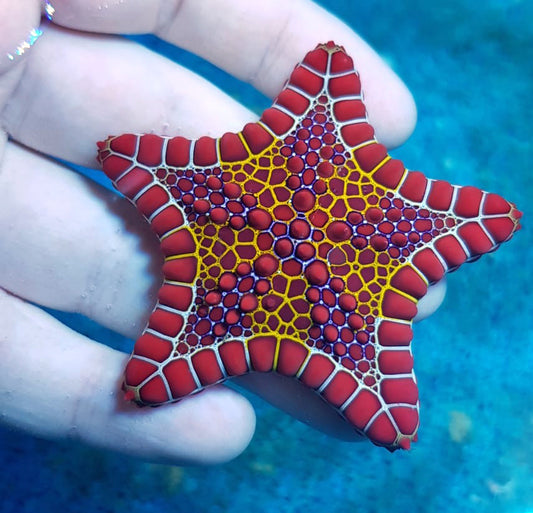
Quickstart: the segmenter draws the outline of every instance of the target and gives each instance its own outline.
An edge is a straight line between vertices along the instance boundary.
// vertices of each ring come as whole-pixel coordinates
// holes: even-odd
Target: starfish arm
[[[250,372],[275,372],[295,378],[322,397],[361,434],[390,449],[408,448],[419,427],[418,392],[410,346],[417,301],[425,295],[428,285],[442,278],[444,274],[496,247],[518,229],[519,212],[501,197],[470,187],[456,187],[445,182],[427,179],[389,156],[385,147],[378,143],[366,116],[359,77],[343,48],[329,42],[308,53],[292,73],[284,89],[257,123],[249,123],[239,134],[227,133],[219,139],[204,137],[192,142],[182,137],[126,134],[99,144],[99,159],[118,190],[134,203],[158,235],[165,258],[164,279],[155,308],[127,366],[124,384],[127,397],[141,404],[158,404],[177,400],[213,384]]]

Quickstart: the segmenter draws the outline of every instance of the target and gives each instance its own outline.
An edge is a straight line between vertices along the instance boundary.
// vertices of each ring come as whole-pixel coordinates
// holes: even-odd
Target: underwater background
[[[447,298],[434,316],[415,326],[413,347],[421,404],[419,440],[410,451],[388,452],[369,443],[349,444],[316,432],[248,393],[258,415],[257,431],[248,449],[233,462],[213,467],[176,467],[147,463],[73,443],[45,441],[0,427],[0,513],[105,512],[240,513],[244,511],[302,513],[463,512],[533,513],[533,299],[530,288],[533,278],[532,198],[533,26],[533,2],[526,0],[487,0],[478,4],[467,0],[341,1],[319,1],[358,32],[386,59],[413,92],[420,115],[416,131],[404,146],[391,152],[411,169],[421,169],[428,176],[496,192],[516,203],[524,213],[523,228],[508,246],[449,276]],[[259,113],[269,102],[211,65],[144,35],[135,39],[192,67]],[[82,317],[53,312],[58,318],[91,337],[129,352],[133,343],[97,326]]]

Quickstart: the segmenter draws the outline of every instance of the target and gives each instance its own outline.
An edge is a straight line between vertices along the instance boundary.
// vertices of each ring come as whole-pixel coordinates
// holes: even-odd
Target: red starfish
[[[158,404],[175,401],[215,383],[253,371],[274,372],[293,377],[314,390],[356,429],[376,444],[392,449],[409,447],[419,425],[418,394],[410,345],[417,302],[427,292],[427,286],[461,265],[497,248],[519,228],[520,211],[499,196],[471,187],[458,187],[408,170],[376,141],[363,104],[359,78],[345,49],[330,42],[311,51],[294,70],[286,86],[257,123],[249,123],[239,134],[227,133],[219,139],[203,137],[194,142],[184,138],[126,134],[99,143],[99,159],[117,189],[135,204],[159,237],[165,258],[164,279],[156,306],[125,370],[126,397],[140,404]]]

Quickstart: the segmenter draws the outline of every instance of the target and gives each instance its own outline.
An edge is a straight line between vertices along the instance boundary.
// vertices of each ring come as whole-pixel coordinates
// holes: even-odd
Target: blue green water
[[[515,202],[524,211],[524,227],[509,245],[450,276],[447,299],[436,315],[415,327],[414,354],[421,399],[421,424],[418,441],[411,451],[391,454],[368,443],[343,443],[316,432],[253,397],[259,422],[255,437],[243,455],[228,464],[206,468],[182,468],[150,464],[79,445],[42,440],[4,429],[0,430],[0,512],[117,512],[228,513],[280,511],[310,513],[455,512],[533,513],[533,358],[532,257],[533,181],[530,177],[533,164],[531,116],[533,83],[533,1],[489,0],[480,5],[465,0],[403,1],[368,0],[364,2],[320,2],[359,32],[382,54],[412,90],[420,115],[415,133],[402,148],[392,152],[410,168],[421,169],[429,176],[494,191]],[[174,57],[200,70],[258,112],[266,106],[264,98],[240,87],[209,65],[177,51]],[[59,316],[93,337],[127,349],[130,343],[75,316]],[[142,42],[157,46],[155,41],[141,37]]]

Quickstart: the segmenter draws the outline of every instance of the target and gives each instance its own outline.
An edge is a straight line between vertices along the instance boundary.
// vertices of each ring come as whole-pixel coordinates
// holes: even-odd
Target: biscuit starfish
[[[212,385],[249,372],[275,372],[292,377],[311,388],[372,443],[392,449],[409,448],[419,426],[418,393],[410,345],[417,302],[432,284],[461,265],[497,248],[519,228],[520,211],[501,197],[473,187],[460,187],[407,170],[377,142],[367,118],[358,74],[343,48],[330,42],[311,51],[293,71],[287,85],[257,123],[248,123],[239,134],[227,133],[219,139],[203,137],[194,142],[181,137],[125,134],[99,143],[99,161],[117,189],[135,204],[159,238],[165,258],[164,279],[156,306],[126,368],[124,383],[127,398],[141,404],[154,405],[178,400]]]

